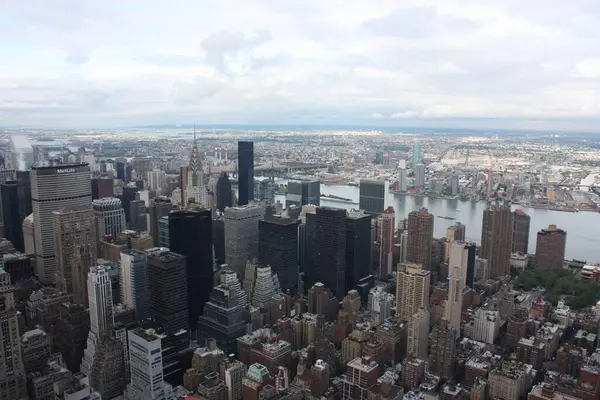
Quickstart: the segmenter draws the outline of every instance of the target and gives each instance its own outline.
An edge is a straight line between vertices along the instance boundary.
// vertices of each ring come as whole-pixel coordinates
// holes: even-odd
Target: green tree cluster
[[[563,297],[567,304],[574,309],[580,309],[594,305],[600,296],[600,286],[592,282],[578,279],[569,270],[545,271],[533,269],[529,269],[519,273],[516,278],[515,282],[516,286],[523,290],[527,291],[541,286],[546,289],[545,298],[554,305]]]

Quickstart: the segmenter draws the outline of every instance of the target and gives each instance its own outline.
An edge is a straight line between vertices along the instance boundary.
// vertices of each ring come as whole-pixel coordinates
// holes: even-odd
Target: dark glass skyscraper
[[[216,187],[216,201],[217,209],[222,213],[226,207],[230,207],[233,205],[232,192],[231,184],[228,176],[226,172],[223,172],[219,177]]]
[[[373,215],[378,215],[384,212],[386,188],[386,182],[377,180],[368,180],[362,179],[360,182],[360,189],[359,208]]]
[[[136,195],[138,191],[137,187],[130,187],[128,186],[123,188],[123,194],[118,198],[121,200],[123,208],[125,212],[126,223],[131,223],[131,212],[130,203],[136,199]]]
[[[474,287],[475,277],[476,250],[476,243],[466,243],[464,248],[468,250],[467,270],[466,281],[466,285],[472,288]]]
[[[24,171],[16,171],[16,177],[17,181],[22,183],[24,185],[25,195],[25,211],[26,215],[32,214],[32,206],[31,189],[30,170]]]
[[[143,232],[148,230],[147,223],[147,216],[145,202],[142,200],[134,200],[129,203],[130,207],[130,213],[129,211],[130,221],[130,225],[132,229],[139,232]]]
[[[512,253],[517,253],[528,254],[528,248],[530,228],[530,216],[520,209],[513,211],[513,225],[512,248]]]
[[[19,252],[24,252],[24,240],[22,226],[24,219],[29,215],[26,211],[26,199],[25,186],[22,182],[16,181],[8,181],[0,186],[2,212],[4,217],[4,235],[14,246]]]
[[[198,317],[201,315],[204,305],[209,299],[213,284],[214,265],[213,260],[212,229],[212,215],[210,209],[190,209],[175,211],[169,214],[169,233],[170,251],[186,256],[188,299],[189,327],[195,328]]]
[[[253,148],[254,150],[253,142],[240,141],[238,144],[238,178],[239,194],[238,202],[239,206],[248,204],[248,202],[254,199],[254,157]]]
[[[158,246],[159,242],[159,222],[162,217],[168,215],[171,211],[173,207],[171,200],[165,197],[159,197],[151,200],[149,209],[150,221],[150,232],[155,246]]]
[[[150,312],[156,322],[169,334],[188,329],[188,300],[186,280],[186,260],[184,256],[168,251],[151,250],[147,252],[148,274],[149,279],[148,283],[150,295]]]
[[[344,297],[346,280],[346,210],[342,209],[326,207],[319,207],[316,209],[315,266],[313,273],[314,279],[324,284],[340,300]]]
[[[119,179],[123,181],[125,181],[125,169],[126,163],[122,161],[117,161],[116,164],[117,179]]]
[[[270,266],[273,272],[277,273],[282,291],[285,292],[288,290],[293,294],[297,292],[298,274],[298,227],[299,221],[291,219],[271,216],[259,221],[258,261],[261,266]]]
[[[371,245],[372,241],[371,236],[371,215],[360,212],[355,212],[351,211],[346,220],[346,280],[345,291],[355,289],[359,280],[371,274]]]

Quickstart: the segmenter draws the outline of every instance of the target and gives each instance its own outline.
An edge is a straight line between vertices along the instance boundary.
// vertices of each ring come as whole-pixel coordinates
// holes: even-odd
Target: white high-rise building
[[[121,251],[120,285],[121,291],[121,301],[135,312],[136,320],[142,320],[149,316],[150,299],[147,254],[146,252],[132,249]]]
[[[369,291],[367,308],[371,312],[375,324],[378,325],[384,323],[387,318],[390,317],[395,297],[394,295],[385,291],[383,286],[376,286]]]
[[[463,294],[466,284],[467,271],[468,267],[469,250],[464,242],[460,241],[455,241],[450,245],[449,264],[449,277],[448,298],[445,305],[445,317],[449,322],[450,325],[454,327],[459,335],[461,328]]]
[[[421,164],[417,164],[415,168],[414,169],[414,186],[418,188],[424,188],[425,186],[425,165]]]
[[[165,386],[163,378],[163,367],[161,341],[164,338],[151,329],[137,328],[128,332],[128,342],[131,377],[130,383],[127,387],[126,396],[128,400],[161,400],[165,398]]]
[[[253,204],[237,207],[227,207],[224,212],[225,259],[227,264],[237,273],[240,278],[243,276],[247,261],[257,257],[258,255],[258,221],[264,217],[265,209],[261,206]]]
[[[426,307],[420,307],[418,311],[408,320],[407,347],[407,354],[411,354],[413,358],[418,358],[424,360],[428,360],[428,340],[429,330],[430,314]]]
[[[488,310],[480,308],[475,311],[474,319],[473,334],[472,339],[486,343],[493,344],[499,333],[501,321],[498,311]]]
[[[399,173],[398,186],[398,190],[402,192],[406,192],[408,188],[408,177],[407,170],[403,168],[404,169],[401,169]]]
[[[88,275],[88,294],[89,298],[90,330],[88,336],[87,345],[81,365],[81,371],[88,376],[91,376],[94,358],[98,341],[114,327],[114,316],[112,294],[111,281],[107,270],[103,266],[92,267]]]
[[[411,263],[405,263],[400,266],[398,271],[396,288],[397,292],[396,297],[397,315],[407,321],[423,307],[427,307],[429,301],[430,271],[422,269],[421,264]]]
[[[119,233],[123,232],[126,228],[125,212],[120,199],[113,197],[97,199],[92,202],[92,205],[94,212],[99,241],[108,235],[116,238]]]
[[[151,190],[158,191],[163,189],[166,185],[166,172],[159,169],[154,169],[148,172],[148,186]]]

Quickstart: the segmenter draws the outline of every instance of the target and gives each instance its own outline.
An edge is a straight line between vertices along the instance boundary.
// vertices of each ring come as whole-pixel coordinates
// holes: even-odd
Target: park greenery
[[[564,299],[567,305],[574,309],[582,309],[594,305],[600,297],[600,286],[590,281],[578,279],[572,272],[568,270],[546,271],[534,269],[527,269],[527,270],[516,272],[515,284],[517,288],[527,291],[540,287],[545,289],[544,298],[549,301],[555,306],[560,299]]]

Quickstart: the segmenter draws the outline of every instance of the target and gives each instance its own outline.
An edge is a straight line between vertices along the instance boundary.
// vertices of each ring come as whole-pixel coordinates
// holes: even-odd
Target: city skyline
[[[181,123],[224,124],[347,124],[359,126],[411,126],[588,131],[595,130],[600,117],[595,99],[600,84],[597,22],[600,11],[593,1],[525,4],[512,0],[483,5],[472,0],[457,4],[430,2],[354,1],[339,8],[337,3],[260,1],[248,4],[237,1],[213,2],[207,7],[183,0],[174,8],[155,1],[121,3],[116,1],[49,4],[38,0],[34,5],[10,1],[4,4],[0,34],[7,39],[0,48],[8,56],[0,69],[0,84],[7,99],[0,107],[0,126],[28,125],[42,127],[107,127]]]

